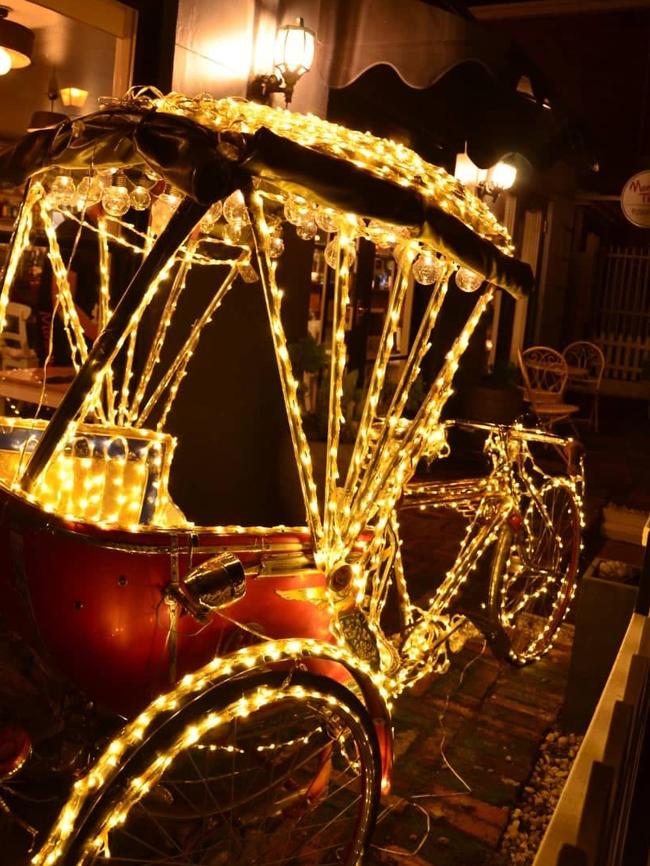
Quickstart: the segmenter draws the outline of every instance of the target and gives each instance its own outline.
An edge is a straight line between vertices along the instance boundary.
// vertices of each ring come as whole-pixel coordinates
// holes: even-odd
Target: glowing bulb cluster
[[[413,266],[413,275],[416,281],[422,285],[430,285],[438,281],[445,269],[444,261],[430,251],[423,251],[416,260]]]
[[[455,272],[455,280],[456,286],[464,292],[468,293],[472,293],[478,290],[484,282],[484,277],[467,268],[461,267]]]
[[[101,200],[103,207],[107,214],[114,217],[120,217],[126,214],[131,206],[131,200],[126,180],[123,175],[116,175],[111,185],[106,187],[103,191]]]

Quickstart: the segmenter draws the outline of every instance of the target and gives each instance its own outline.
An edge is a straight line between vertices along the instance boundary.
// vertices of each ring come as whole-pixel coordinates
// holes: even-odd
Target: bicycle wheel
[[[380,757],[374,728],[362,704],[344,688],[327,679],[302,673],[268,672],[212,688],[159,727],[121,769],[81,821],[63,861],[67,866],[164,866],[288,866],[329,866],[335,864],[355,865],[360,859],[374,822],[380,783]]]
[[[580,550],[580,509],[571,485],[563,479],[552,479],[544,483],[539,492],[539,501],[529,500],[520,531],[515,531],[507,526],[500,532],[492,563],[489,592],[489,611],[492,622],[497,628],[497,646],[501,645],[510,660],[517,664],[525,664],[537,659],[547,651],[565,617],[575,590]]]

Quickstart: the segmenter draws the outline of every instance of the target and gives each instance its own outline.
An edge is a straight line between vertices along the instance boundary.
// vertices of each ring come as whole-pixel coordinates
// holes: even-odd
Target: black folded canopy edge
[[[375,176],[352,163],[305,146],[261,127],[253,136],[243,136],[246,144],[242,158],[234,160],[220,153],[218,133],[184,116],[136,108],[109,108],[49,129],[30,133],[0,154],[0,187],[19,186],[39,172],[52,167],[97,169],[121,167],[150,167],[187,196],[205,206],[248,184],[252,176],[264,178],[286,191],[304,194],[326,205],[390,223],[420,227],[422,238],[453,260],[485,276],[487,280],[518,298],[528,294],[534,284],[530,266],[506,255],[453,216],[425,200],[418,192]]]

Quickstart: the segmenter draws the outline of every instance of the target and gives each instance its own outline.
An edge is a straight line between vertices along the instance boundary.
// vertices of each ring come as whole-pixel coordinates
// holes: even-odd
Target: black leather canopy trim
[[[423,198],[417,191],[369,174],[351,163],[298,144],[263,128],[255,133],[249,145],[249,152],[241,165],[254,175],[268,179],[284,190],[304,195],[335,208],[394,224],[420,227],[422,238],[451,259],[485,276],[486,280],[504,289],[517,298],[527,295],[533,288],[534,279],[530,266],[506,255],[459,220],[435,205],[425,205]]]
[[[530,267],[506,255],[455,217],[423,199],[418,192],[372,174],[346,160],[300,144],[263,128],[245,140],[244,156],[235,159],[222,155],[218,133],[184,116],[147,109],[112,107],[73,121],[67,121],[54,128],[33,132],[0,154],[0,186],[20,186],[33,175],[47,168],[93,169],[140,167],[153,169],[177,189],[201,205],[208,205],[249,184],[251,176],[265,178],[286,191],[299,193],[335,208],[391,223],[419,227],[422,238],[451,259],[484,275],[486,279],[518,297],[528,293],[534,284]]]

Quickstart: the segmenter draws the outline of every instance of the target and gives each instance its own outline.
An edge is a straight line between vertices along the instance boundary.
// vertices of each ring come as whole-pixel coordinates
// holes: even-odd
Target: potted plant
[[[491,372],[472,385],[468,385],[460,396],[458,414],[469,420],[473,420],[504,424],[511,424],[524,410],[523,395],[520,385],[520,376],[517,366],[507,361],[497,361]]]

